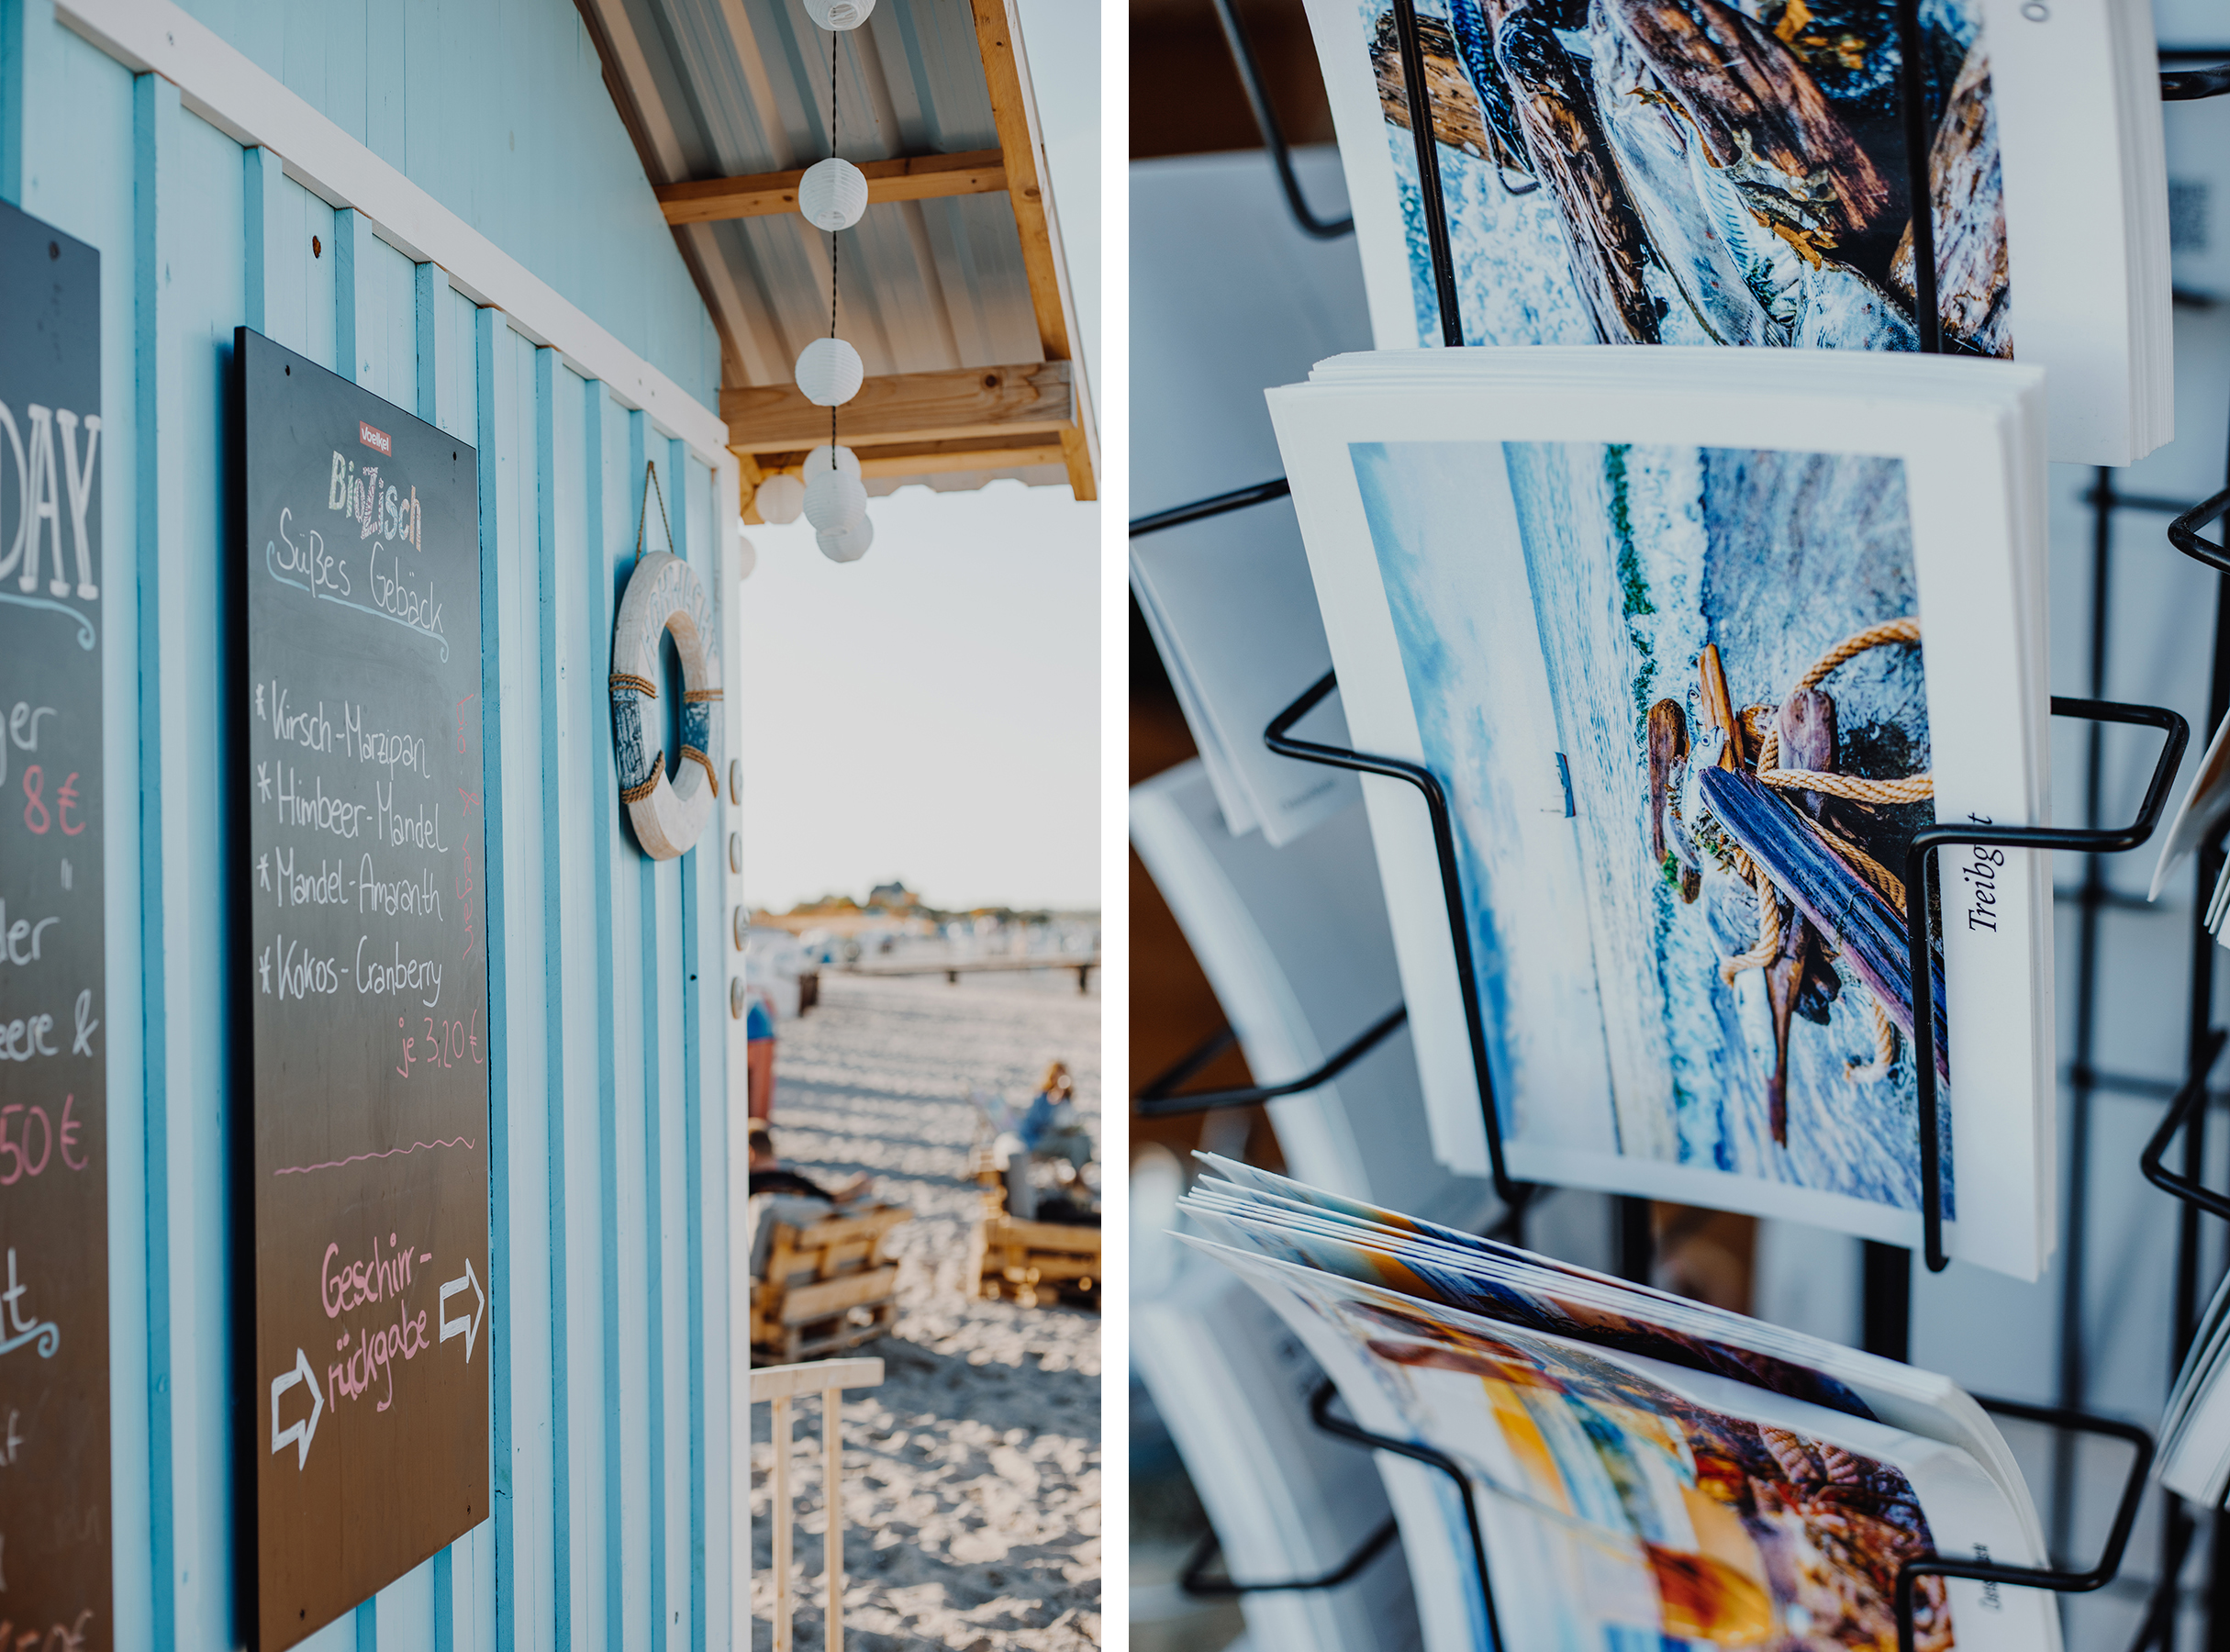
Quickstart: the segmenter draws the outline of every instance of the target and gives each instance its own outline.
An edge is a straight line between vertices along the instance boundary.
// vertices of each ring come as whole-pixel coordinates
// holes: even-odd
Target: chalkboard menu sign
[[[257,1644],[266,1652],[294,1644],[423,1561],[489,1514],[489,1089],[482,746],[480,575],[474,452],[447,434],[245,328],[237,333],[240,496],[244,529],[244,849],[235,869],[250,898],[243,978],[252,1026],[252,1151],[245,1157],[252,1227],[252,1393]]]
[[[105,958],[103,663],[106,642],[103,590],[117,574],[102,561],[99,254],[11,206],[0,203],[0,1646],[112,1647]]]

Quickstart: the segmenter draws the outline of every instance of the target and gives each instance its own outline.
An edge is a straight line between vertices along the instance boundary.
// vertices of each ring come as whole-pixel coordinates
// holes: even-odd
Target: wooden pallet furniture
[[[1101,1272],[1101,1230],[1097,1226],[1016,1220],[1006,1212],[1006,1186],[990,1147],[979,1142],[971,1154],[970,1173],[981,1190],[983,1209],[972,1231],[970,1256],[964,1278],[976,1295],[989,1299],[1009,1298],[1026,1307],[1066,1299],[1098,1310]]]
[[[772,1637],[773,1652],[793,1652],[792,1621],[795,1601],[791,1573],[794,1534],[792,1465],[794,1443],[791,1401],[818,1393],[821,1398],[823,1501],[827,1512],[822,1591],[826,1613],[823,1643],[826,1652],[842,1652],[842,1512],[841,1493],[841,1405],[842,1390],[880,1386],[885,1375],[883,1360],[867,1356],[753,1369],[749,1378],[749,1403],[769,1403],[774,1457],[771,1489],[775,1596]]]
[[[898,1266],[885,1251],[888,1233],[912,1218],[905,1207],[878,1203],[862,1210],[841,1211],[805,1226],[777,1223],[773,1230],[764,1274],[752,1282],[750,1312],[752,1358],[754,1365],[787,1364],[840,1354],[886,1334],[896,1323]]]
[[[1101,1230],[1097,1226],[1017,1221],[1001,1210],[984,1212],[974,1229],[968,1277],[981,1296],[993,1299],[1007,1297],[1026,1307],[1068,1300],[1098,1310],[1101,1275]]]

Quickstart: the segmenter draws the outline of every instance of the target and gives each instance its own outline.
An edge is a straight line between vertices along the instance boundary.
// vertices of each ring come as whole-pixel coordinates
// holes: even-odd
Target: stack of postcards
[[[2224,1379],[2225,1354],[2230,1352],[2230,1278],[2225,1279],[2212,1300],[2172,1390],[2161,1427],[2157,1475],[2169,1490],[2203,1507],[2219,1507],[2230,1487],[2230,1382]]]
[[[2046,1551],[2033,1505],[2006,1444],[1976,1401],[1946,1379],[1327,1193],[1242,1165],[1209,1159],[1223,1180],[1202,1178],[1183,1202],[1199,1247],[1235,1269],[1275,1308],[1330,1378],[1356,1423],[1375,1434],[1435,1451],[1462,1476],[1381,1455],[1427,1646],[1522,1652],[1587,1645],[1896,1646],[1894,1588],[1900,1567],[1930,1552],[2040,1566]],[[1973,1652],[2054,1652],[2061,1638],[2049,1594],[1926,1576],[1917,1582],[1916,1644]],[[1475,1510],[1484,1559],[1471,1546]]]
[[[1906,893],[1913,833],[1933,823],[2044,824],[2047,799],[2043,374],[2017,363],[1838,352],[1539,347],[1344,355],[1269,396],[1351,734],[1360,749],[1425,765],[1445,787],[1499,1129],[1515,1177],[1801,1221],[1910,1246],[1921,1239],[1914,999],[1933,1024],[1948,1248],[1955,1256],[2034,1278],[2052,1245],[2054,1106],[2048,857],[1960,844],[1941,851],[1926,991],[1911,966]],[[1432,823],[1410,787],[1366,776],[1364,787],[1435,1143],[1485,1128]]]
[[[1329,659],[1291,504],[1280,499],[1134,539],[1130,549],[1132,589],[1165,664],[1230,833],[1260,831],[1271,845],[1285,844],[1357,799],[1354,775],[1278,755],[1266,748],[1262,735],[1270,720],[1324,674]],[[1315,741],[1342,743],[1346,736],[1336,701],[1313,711],[1297,732]]]
[[[1942,349],[2048,368],[2052,459],[2120,465],[2146,455],[2172,435],[2170,277],[2163,135],[2151,8],[2142,0],[1938,0],[1904,13],[1896,0],[1608,0],[1554,6],[1421,0],[1418,27],[1463,340],[1466,344],[1690,344],[1912,352],[1923,345],[1915,277],[1913,133],[1923,135]],[[1444,336],[1398,29],[1391,0],[1306,0],[1345,168],[1377,346],[1438,343]]]

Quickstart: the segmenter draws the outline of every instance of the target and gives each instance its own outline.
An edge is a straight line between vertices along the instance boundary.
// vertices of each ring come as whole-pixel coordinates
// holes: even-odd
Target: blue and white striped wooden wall
[[[50,0],[0,0],[0,193],[102,252],[108,933],[109,1129],[117,1645],[216,1650],[245,1640],[234,1597],[234,1429],[255,1423],[251,1388],[231,1366],[228,1163],[246,1055],[228,1036],[234,980],[226,888],[235,865],[220,561],[227,553],[228,374],[233,327],[244,322],[473,443],[480,460],[491,981],[493,1519],[315,1638],[320,1648],[703,1647],[730,1644],[735,1512],[730,1489],[726,843],[730,809],[682,861],[653,864],[635,848],[616,798],[606,685],[616,601],[633,560],[646,463],[655,462],[676,547],[727,599],[734,477],[512,322],[288,175],[280,157],[196,114],[176,84],[65,28]],[[511,96],[534,51],[446,65],[452,98]],[[578,35],[565,0],[504,6],[492,34]],[[614,318],[619,337],[710,340],[699,302],[695,314]],[[472,186],[471,155],[443,154],[451,184]],[[564,213],[563,178],[548,178],[543,210]],[[372,73],[336,49],[328,74]],[[583,219],[570,232],[582,244],[612,229]],[[718,382],[712,359],[687,388]]]

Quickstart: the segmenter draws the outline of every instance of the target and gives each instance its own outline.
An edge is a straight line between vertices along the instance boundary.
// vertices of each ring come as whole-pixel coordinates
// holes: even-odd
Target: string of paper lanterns
[[[791,514],[780,519],[794,520],[799,510],[815,530],[820,553],[840,564],[859,560],[873,542],[873,525],[866,517],[866,495],[857,456],[837,443],[837,407],[857,396],[865,374],[857,350],[837,335],[837,233],[859,223],[868,201],[868,184],[860,169],[837,155],[837,58],[831,39],[830,155],[805,171],[797,197],[801,217],[830,236],[831,280],[830,333],[808,343],[796,360],[794,381],[810,404],[831,408],[830,441],[807,456],[802,487],[791,477],[775,504]],[[859,28],[873,9],[874,0],[802,0],[814,23],[832,33]],[[761,515],[767,516],[764,485],[760,491]]]

